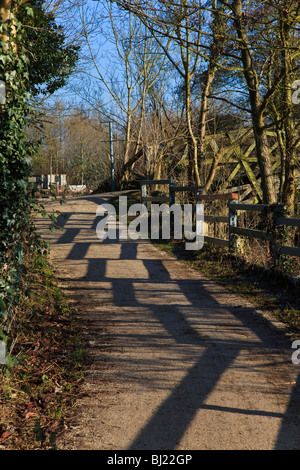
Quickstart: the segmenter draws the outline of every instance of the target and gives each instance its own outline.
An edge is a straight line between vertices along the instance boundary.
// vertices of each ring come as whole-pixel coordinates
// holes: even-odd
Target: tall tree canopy
[[[300,42],[299,38],[300,4],[298,0],[266,0],[259,2],[248,0],[182,0],[171,2],[167,0],[135,1],[111,0],[122,8],[137,16],[146,25],[149,32],[163,48],[162,37],[172,40],[168,51],[164,51],[174,69],[189,79],[182,86],[186,110],[191,112],[186,114],[186,120],[190,127],[190,139],[194,147],[194,158],[190,159],[194,181],[198,184],[197,171],[197,160],[204,155],[205,128],[209,104],[221,100],[245,114],[245,120],[251,125],[256,145],[255,153],[260,174],[261,198],[266,203],[284,202],[293,213],[296,183],[296,172],[299,162],[297,147],[299,143],[299,123],[298,114],[292,99],[294,82],[299,71]],[[197,120],[191,121],[190,116],[195,116],[195,106],[191,106],[191,94],[189,86],[199,80],[201,93],[199,122],[200,130],[198,140],[196,130]],[[273,144],[269,137],[270,130],[276,135],[278,148],[281,154],[281,163],[279,173],[280,187],[278,192],[275,182],[274,163],[272,153]],[[200,57],[192,76],[189,66],[191,57]],[[178,71],[178,51],[181,51],[183,68]],[[220,74],[226,75],[226,82],[220,83]],[[204,185],[208,190],[211,180],[210,176]],[[221,154],[216,154],[214,161],[215,166]],[[215,175],[213,166],[210,175]]]
[[[29,82],[30,90],[33,95],[40,93],[44,94],[53,93],[66,84],[66,80],[74,69],[78,58],[78,54],[79,46],[72,44],[67,44],[65,35],[62,26],[56,24],[54,13],[45,11],[43,0],[31,0],[22,5],[19,10],[17,16],[23,25],[24,31],[23,41],[29,58]]]

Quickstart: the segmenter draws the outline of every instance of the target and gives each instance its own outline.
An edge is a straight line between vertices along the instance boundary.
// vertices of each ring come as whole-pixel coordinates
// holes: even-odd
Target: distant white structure
[[[86,185],[71,185],[67,187],[73,192],[78,192],[82,191],[86,189]]]
[[[48,189],[50,185],[54,185],[58,183],[59,186],[66,186],[67,184],[66,176],[65,174],[61,174],[57,175],[53,174],[51,175],[45,175],[44,184],[44,189]]]
[[[41,187],[43,188],[41,189],[49,189],[50,185],[54,185],[58,184],[60,186],[66,186],[67,184],[66,174],[62,174],[56,175],[57,174],[54,174],[50,175],[37,175],[29,178],[29,182]]]

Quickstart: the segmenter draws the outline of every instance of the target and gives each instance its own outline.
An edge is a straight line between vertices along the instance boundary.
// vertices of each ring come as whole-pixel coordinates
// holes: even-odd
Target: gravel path
[[[160,250],[146,240],[128,241],[99,240],[96,235],[96,209],[99,203],[109,201],[108,194],[70,199],[62,208],[67,217],[59,221],[65,230],[52,232],[45,230],[47,223],[43,220],[38,224],[44,238],[51,243],[52,261],[60,284],[78,310],[89,345],[93,362],[86,374],[82,392],[78,398],[73,424],[66,431],[59,443],[60,449],[79,450],[131,450],[278,449],[300,449],[299,414],[300,409],[298,372],[300,366],[292,363],[291,338],[260,312],[256,311],[251,305]],[[50,207],[59,208],[57,203],[49,203]]]

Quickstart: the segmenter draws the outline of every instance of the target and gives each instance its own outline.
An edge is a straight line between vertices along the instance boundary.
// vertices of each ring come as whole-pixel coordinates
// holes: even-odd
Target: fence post
[[[142,197],[146,197],[147,195],[147,185],[145,183],[141,182],[141,195]],[[142,201],[142,202],[146,208],[148,207],[147,202],[148,201]]]
[[[171,179],[169,185],[169,207],[170,207],[174,204],[176,199],[175,190],[176,181],[175,179]],[[172,236],[174,236],[174,212],[172,211],[170,211],[170,225]]]
[[[175,179],[171,179],[170,181],[169,188],[169,202],[170,206],[175,203],[175,186],[176,182]]]
[[[229,212],[229,250],[230,252],[234,252],[236,248],[236,234],[232,232],[232,227],[237,227],[237,212],[234,206],[237,202],[237,200],[230,200],[228,204]]]
[[[278,230],[277,219],[278,217],[283,215],[284,209],[285,211],[285,206],[282,204],[275,204],[271,206],[272,214],[272,240],[273,262],[273,266],[275,270],[278,266],[280,259],[280,251],[279,247],[282,243],[281,244],[280,238],[283,238],[285,234],[284,233],[284,229],[283,231],[279,229]]]

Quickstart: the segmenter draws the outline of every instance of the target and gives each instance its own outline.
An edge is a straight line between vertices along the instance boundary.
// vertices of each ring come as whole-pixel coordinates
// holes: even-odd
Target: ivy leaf
[[[25,9],[28,16],[34,17],[34,13],[33,8],[29,7],[30,6],[25,6]]]

